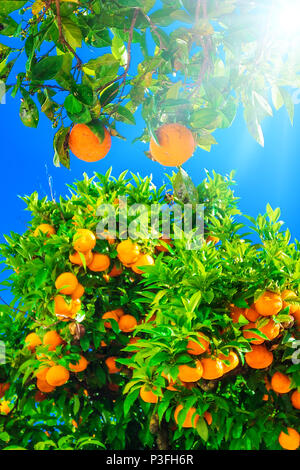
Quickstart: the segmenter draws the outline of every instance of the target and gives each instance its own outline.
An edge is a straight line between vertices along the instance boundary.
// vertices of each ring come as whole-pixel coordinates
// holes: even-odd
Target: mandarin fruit
[[[150,153],[154,160],[165,166],[179,166],[186,162],[194,153],[196,144],[192,132],[186,127],[177,123],[163,124],[156,132],[157,140],[159,144],[156,143],[153,137],[151,137],[150,144]]]
[[[79,124],[75,124],[71,131],[69,138],[69,145],[70,149],[75,156],[80,159],[87,162],[95,162],[105,157],[109,151],[111,147],[111,136],[107,129],[104,126],[104,137],[102,141],[98,136],[90,127],[85,124]]]

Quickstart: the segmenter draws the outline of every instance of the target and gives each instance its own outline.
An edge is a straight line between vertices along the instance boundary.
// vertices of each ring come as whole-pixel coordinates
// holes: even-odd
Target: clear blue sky
[[[114,177],[126,169],[144,176],[152,174],[155,185],[161,185],[165,180],[165,173],[171,172],[173,168],[166,168],[146,158],[144,152],[149,146],[142,143],[131,144],[133,139],[141,134],[143,127],[143,120],[137,115],[137,126],[118,124],[118,130],[129,139],[125,142],[113,137],[111,151],[104,159],[94,163],[86,163],[71,156],[71,170],[53,167],[53,137],[55,132],[48,119],[41,114],[38,129],[25,128],[18,117],[20,101],[19,95],[15,100],[7,96],[7,103],[0,106],[0,124],[2,168],[0,190],[2,205],[0,224],[1,242],[4,234],[13,231],[22,233],[25,229],[29,214],[24,211],[25,204],[17,197],[37,190],[40,196],[50,195],[48,180],[51,176],[53,189],[56,196],[67,194],[66,184],[82,178],[84,171],[91,177],[95,171],[104,173],[112,165]],[[210,153],[197,149],[194,156],[183,166],[188,173],[197,184],[204,178],[204,168],[224,174],[229,173],[232,169],[236,170],[236,195],[241,198],[240,207],[243,212],[253,216],[264,211],[268,201],[273,208],[280,207],[282,212],[282,219],[290,229],[293,238],[300,239],[300,224],[299,215],[300,209],[299,186],[300,162],[298,154],[300,119],[300,105],[296,109],[294,127],[290,125],[286,110],[282,109],[272,118],[265,119],[263,126],[265,137],[265,148],[261,148],[249,134],[242,117],[242,109],[231,128],[218,131],[215,135],[219,143]],[[133,70],[141,59],[139,52],[135,49],[133,65]],[[8,42],[1,37],[1,42]]]

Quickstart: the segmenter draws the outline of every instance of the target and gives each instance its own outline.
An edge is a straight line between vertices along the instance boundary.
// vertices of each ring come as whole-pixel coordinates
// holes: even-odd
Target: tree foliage
[[[223,177],[215,173],[208,175],[197,188],[182,170],[170,177],[170,187],[155,188],[150,178],[122,174],[118,179],[98,174],[70,186],[70,197],[55,200],[39,199],[37,192],[22,199],[33,216],[24,234],[11,233],[0,249],[8,270],[13,270],[4,284],[13,294],[12,303],[1,307],[1,339],[6,345],[6,364],[0,366],[0,382],[10,384],[0,402],[7,401],[10,412],[0,415],[0,448],[51,449],[232,449],[280,449],[277,436],[288,427],[297,429],[300,412],[291,405],[291,393],[300,387],[300,366],[295,359],[295,342],[299,338],[299,315],[294,318],[289,311],[292,305],[297,311],[300,301],[296,294],[272,319],[280,327],[280,335],[269,341],[260,330],[254,329],[273,356],[273,363],[263,370],[250,368],[245,361],[245,354],[253,347],[243,333],[243,328],[248,322],[242,314],[236,322],[232,316],[233,306],[243,309],[251,305],[265,290],[280,293],[287,288],[299,294],[300,267],[299,241],[291,242],[289,232],[282,229],[279,210],[267,206],[266,213],[253,218],[241,215],[232,189],[233,175]],[[93,272],[86,266],[76,266],[68,259],[73,250],[73,239],[79,227],[95,232],[99,218],[95,216],[96,208],[103,203],[113,203],[119,215],[121,197],[127,197],[128,207],[135,203],[148,205],[165,202],[169,204],[200,203],[205,205],[204,224],[206,242],[196,250],[187,250],[184,239],[173,239],[171,245],[164,243],[165,251],[158,251],[159,238],[135,240],[141,251],[153,255],[156,264],[147,267],[141,276],[125,265],[119,277],[108,276],[113,265],[120,263],[117,250],[121,233],[112,241],[98,238],[93,252],[109,255],[110,267],[104,272]],[[239,362],[237,367],[215,380],[199,379],[192,387],[177,380],[179,366],[185,364],[193,367],[195,357],[187,352],[187,338],[196,338],[199,330],[210,340],[210,351],[198,356],[201,361],[206,355],[236,352]],[[35,372],[44,364],[46,354],[47,359],[68,368],[83,355],[89,362],[87,369],[77,373],[71,372],[68,382],[37,401]],[[80,310],[73,319],[57,317],[53,301],[58,292],[54,285],[59,274],[72,271],[85,288]],[[41,339],[48,330],[56,330],[65,341],[50,352],[43,343],[31,352],[25,342],[26,335],[35,331]],[[117,321],[111,320],[110,329],[102,317],[103,313],[119,308],[134,316],[138,324],[132,332],[121,331]],[[292,384],[292,392],[282,394],[266,388],[266,381],[279,371],[289,376]],[[193,406],[200,417],[194,430],[181,427],[188,411]],[[144,386],[160,398],[155,405],[141,400],[140,389]],[[42,223],[50,224],[57,232],[49,236],[34,231]],[[105,360],[115,356],[119,372],[111,374]],[[173,412],[180,403],[183,408],[176,425]],[[213,422],[208,426],[203,416],[208,410]],[[169,381],[174,381],[175,390],[168,389]],[[260,328],[269,317],[260,319]],[[139,339],[133,345],[132,338]]]
[[[264,118],[273,114],[272,108],[278,109],[285,105],[293,123],[294,105],[290,91],[292,87],[299,87],[299,62],[295,44],[281,32],[276,24],[272,24],[272,13],[276,2],[267,2],[239,0],[116,0],[46,0],[14,1],[2,0],[0,8],[0,33],[4,40],[0,47],[0,79],[6,83],[6,89],[13,97],[21,96],[20,118],[26,126],[37,127],[41,111],[59,131],[54,140],[55,154],[54,164],[69,166],[69,154],[65,145],[71,123],[87,123],[96,118],[109,128],[112,135],[122,138],[117,129],[116,123],[135,124],[135,114],[140,108],[145,124],[144,133],[137,138],[147,143],[161,124],[168,122],[181,122],[190,127],[200,148],[209,151],[216,142],[213,131],[230,127],[241,104],[248,129],[253,137],[263,146],[264,140],[261,123]],[[135,58],[140,57],[137,67]]]

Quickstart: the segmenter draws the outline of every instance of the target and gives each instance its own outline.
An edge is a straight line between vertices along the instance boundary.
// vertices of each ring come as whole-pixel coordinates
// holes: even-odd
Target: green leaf
[[[10,438],[9,434],[8,433],[4,431],[5,432],[1,432],[0,435],[0,439],[5,442],[9,442]]]
[[[1,24],[0,33],[2,35],[8,36],[12,36],[15,34],[18,27],[18,23],[10,17],[8,17],[0,16],[0,26]],[[0,4],[1,6],[1,2]]]
[[[196,427],[196,429],[200,437],[206,442],[207,442],[208,438],[208,427],[206,422],[204,418],[202,417],[200,417],[197,422]]]
[[[7,15],[18,9],[22,8],[27,2],[27,0],[1,0],[0,7],[0,15]]]
[[[122,39],[116,35],[115,35],[112,40],[112,45],[111,50],[112,48],[112,53],[115,58],[119,62],[121,66],[125,66],[127,64],[128,56],[126,48],[124,43]]]
[[[246,106],[244,110],[244,116],[248,129],[250,133],[258,143],[262,146],[264,146],[264,138],[262,129],[257,117],[256,112],[254,108],[250,106]]]
[[[35,63],[31,70],[32,79],[36,81],[41,81],[50,80],[54,78],[60,70],[62,66],[63,62],[63,56],[50,56],[44,58],[39,62]]]
[[[194,111],[191,115],[191,123],[192,127],[197,128],[214,128],[218,127],[218,122],[219,124],[220,120],[219,112],[213,109],[207,108],[203,108],[196,111]]]
[[[43,268],[37,272],[34,279],[35,284],[35,288],[37,289],[43,284],[47,277],[48,273],[48,269],[47,268]]]
[[[21,92],[23,97],[21,101],[20,109],[19,114],[21,120],[25,126],[35,128],[38,126],[39,118],[39,114],[38,109],[35,103],[26,90],[25,90],[21,88]]]
[[[100,98],[101,106],[104,107],[106,106],[114,100],[118,94],[119,90],[119,83],[117,82],[104,89],[100,95]]]
[[[293,125],[294,117],[294,112],[295,108],[293,100],[291,96],[287,90],[285,88],[281,87],[280,88],[280,92],[282,97],[290,119],[291,124]]]
[[[118,105],[115,112],[113,114],[112,112],[112,117],[117,120],[123,122],[128,123],[126,124],[131,124],[135,125],[136,123],[134,115],[125,107],[120,105]]]
[[[66,17],[62,17],[62,23],[63,33],[66,40],[70,45],[73,49],[80,48],[82,44],[82,33],[80,27],[76,24],[70,18]]]
[[[140,388],[137,389],[127,395],[124,401],[124,416],[126,417],[131,407],[139,395]]]
[[[198,203],[199,201],[198,192],[193,182],[187,173],[181,168],[180,168],[175,178],[173,188],[174,186],[174,195],[184,203],[190,202],[188,203]]]
[[[80,401],[78,395],[74,395],[73,411],[74,415],[78,415],[77,414],[80,408]]]
[[[88,106],[92,106],[94,101],[94,96],[93,91],[89,86],[81,84],[77,84],[79,85],[74,86],[72,90],[74,97],[78,100],[84,104]]]
[[[7,58],[11,51],[12,50],[11,47],[5,46],[7,45],[0,44],[0,63]]]
[[[271,90],[272,96],[272,101],[274,106],[276,110],[278,110],[283,106],[284,102],[282,95],[278,86],[274,85]]]
[[[73,95],[68,95],[65,100],[64,102],[64,106],[67,112],[71,114],[77,114],[81,112],[83,108],[83,106],[81,102],[76,99]]]
[[[69,169],[70,167],[70,157],[69,153],[68,140],[70,129],[70,127],[66,127],[66,128],[62,126],[55,135],[53,143],[55,153],[54,158],[54,166],[58,166],[62,165]]]

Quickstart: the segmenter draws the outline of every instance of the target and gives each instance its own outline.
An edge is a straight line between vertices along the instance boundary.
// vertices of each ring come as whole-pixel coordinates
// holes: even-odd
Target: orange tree
[[[232,190],[233,176],[207,175],[204,181],[196,188],[184,170],[170,176],[170,187],[155,188],[150,179],[122,174],[118,179],[98,174],[70,186],[70,197],[57,201],[38,198],[37,192],[23,199],[33,217],[23,235],[11,233],[0,247],[7,268],[13,271],[3,285],[9,288],[13,296],[12,302],[1,306],[1,345],[6,347],[4,363],[0,367],[0,446],[5,449],[155,449],[295,449],[299,447],[299,408],[300,374],[298,341],[300,320],[299,283],[299,242],[290,242],[290,233],[282,230],[279,209],[274,210],[268,205],[266,215],[243,218]],[[119,217],[124,199],[131,205],[138,202],[147,206],[158,203],[201,203],[205,205],[204,224],[205,243],[192,250],[186,249],[186,240],[175,236],[174,221],[169,239],[158,233],[155,239],[143,237],[134,240],[104,231],[104,238],[95,232],[99,219],[95,213],[97,207],[104,203],[112,203]],[[131,221],[137,216],[128,215]]]
[[[136,111],[140,110],[146,124],[143,134],[136,138],[148,143],[152,137],[156,145],[160,139],[156,131],[164,124],[182,123],[193,133],[196,146],[208,151],[217,142],[213,134],[216,129],[228,128],[234,121],[239,105],[243,106],[245,122],[252,136],[263,146],[264,140],[261,124],[264,118],[273,114],[272,108],[278,109],[285,106],[293,123],[294,109],[291,88],[299,88],[299,62],[296,48],[298,41],[280,20],[295,2],[276,0],[262,2],[258,0],[120,0],[0,0],[0,86],[0,101],[4,92],[21,98],[20,117],[25,126],[37,127],[40,113],[45,114],[57,132],[54,138],[54,164],[70,167],[69,148],[79,158],[90,162],[104,157],[110,149],[111,136],[121,137],[117,123],[135,124]],[[83,142],[88,154],[82,152],[76,144],[83,139],[82,130],[87,134],[95,133],[92,144]],[[146,154],[156,160],[152,145]],[[286,22],[293,20],[297,14],[296,10]]]

